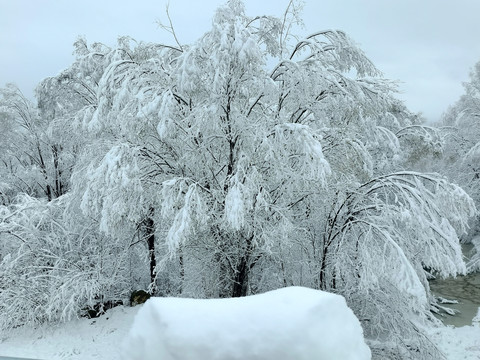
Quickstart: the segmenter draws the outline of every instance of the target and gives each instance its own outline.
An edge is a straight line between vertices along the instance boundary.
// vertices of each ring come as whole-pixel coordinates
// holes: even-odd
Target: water
[[[459,276],[456,278],[439,279],[430,281],[430,286],[433,293],[438,296],[451,300],[457,300],[459,304],[443,304],[441,305],[455,310],[459,310],[461,312],[453,316],[445,314],[439,318],[443,320],[444,324],[453,325],[458,327],[472,324],[472,320],[475,316],[480,306],[480,273],[476,273],[463,276]],[[463,250],[467,256],[472,247],[468,245],[464,245]]]
[[[444,304],[441,306],[445,306],[458,311],[459,309],[460,313],[453,316],[446,314],[441,318],[445,324],[457,326],[471,325],[473,317],[477,314],[477,311],[480,306],[480,273],[466,275],[455,278],[450,278],[443,280],[434,280],[430,282],[430,286],[433,293],[444,298],[458,301],[458,304]]]

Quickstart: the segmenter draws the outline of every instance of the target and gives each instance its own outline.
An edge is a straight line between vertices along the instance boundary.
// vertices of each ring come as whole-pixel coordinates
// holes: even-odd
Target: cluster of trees
[[[477,214],[473,200],[458,186],[437,175],[419,172],[421,155],[427,153],[435,156],[447,146],[440,130],[424,126],[394,95],[394,88],[344,32],[328,30],[314,33],[300,41],[290,33],[291,24],[299,19],[296,7],[290,5],[283,18],[246,16],[242,1],[232,0],[215,13],[212,29],[191,45],[167,45],[138,42],[123,36],[114,48],[80,39],[75,43],[76,60],[69,68],[37,85],[37,104],[32,104],[12,85],[0,92],[0,147],[0,328],[6,328],[34,322],[66,320],[99,303],[125,298],[140,287],[157,296],[180,296],[206,298],[243,296],[285,286],[300,285],[342,294],[361,322],[376,358],[438,358],[438,352],[422,332],[422,323],[432,319],[430,309],[436,304],[427,284],[430,275],[453,276],[466,271],[458,238],[467,231],[469,218]],[[463,157],[475,159],[475,145]]]
[[[440,160],[435,162],[434,170],[445,174],[449,180],[458,184],[471,196],[478,209],[480,205],[480,83],[480,61],[471,70],[469,81],[463,84],[465,91],[458,101],[449,108],[444,115],[442,121],[438,124],[441,135],[445,139]],[[474,239],[476,250],[467,266],[468,272],[480,271],[480,242]],[[471,219],[470,225],[471,229],[466,240],[468,241],[477,236],[480,231],[480,222],[478,216]]]

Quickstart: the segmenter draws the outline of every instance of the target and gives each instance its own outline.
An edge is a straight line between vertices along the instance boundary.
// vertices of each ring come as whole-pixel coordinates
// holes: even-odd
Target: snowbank
[[[230,299],[199,300],[174,298],[151,298],[138,313],[126,342],[124,359],[133,360],[237,360],[304,360],[334,359],[339,360],[362,360],[371,358],[370,350],[364,342],[363,334],[359,321],[347,306],[343,297],[325,292],[299,287],[289,287],[259,295],[242,298]]]

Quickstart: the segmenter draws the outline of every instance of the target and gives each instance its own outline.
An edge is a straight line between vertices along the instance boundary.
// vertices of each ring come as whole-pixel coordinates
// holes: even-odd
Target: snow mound
[[[229,299],[212,299],[206,300],[175,298],[152,298],[146,302],[136,317],[125,344],[124,359],[133,360],[246,360],[319,360],[323,359],[348,360],[362,360],[371,358],[370,350],[364,341],[362,329],[358,320],[347,306],[343,297],[325,292],[299,287],[289,287],[249,297]]]

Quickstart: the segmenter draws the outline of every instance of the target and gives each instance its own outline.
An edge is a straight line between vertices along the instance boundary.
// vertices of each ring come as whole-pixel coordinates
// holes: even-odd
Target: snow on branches
[[[27,324],[33,325],[47,321],[65,321],[77,317],[86,308],[102,301],[121,298],[124,292],[122,287],[125,282],[125,259],[121,247],[109,243],[109,239],[100,235],[89,220],[76,213],[74,218],[64,210],[70,205],[72,195],[68,194],[49,202],[44,199],[37,199],[24,195],[18,197],[14,205],[7,207],[0,207],[0,287],[0,329],[21,326]]]

